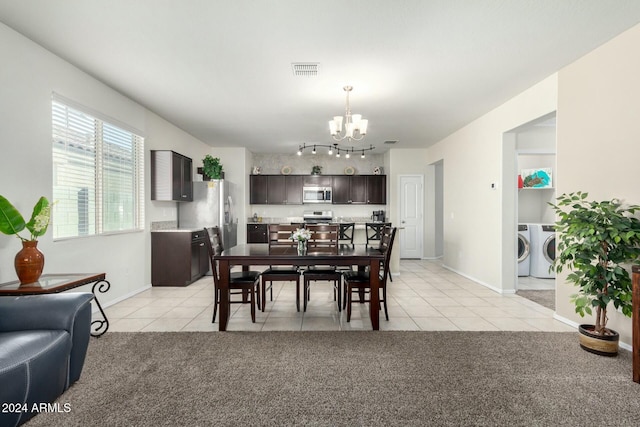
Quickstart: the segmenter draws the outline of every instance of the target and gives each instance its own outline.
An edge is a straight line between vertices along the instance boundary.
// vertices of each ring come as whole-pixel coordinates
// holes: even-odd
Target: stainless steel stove
[[[304,211],[303,218],[304,222],[310,224],[329,223],[333,221],[333,211]]]

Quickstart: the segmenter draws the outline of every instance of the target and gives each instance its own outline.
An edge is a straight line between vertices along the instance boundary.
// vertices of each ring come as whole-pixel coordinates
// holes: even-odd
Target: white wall
[[[388,218],[393,222],[398,223],[400,212],[399,175],[421,175],[425,177],[425,183],[423,197],[425,204],[425,215],[428,213],[426,207],[428,202],[433,199],[433,195],[428,192],[428,179],[432,176],[428,171],[428,166],[425,160],[427,150],[423,149],[405,149],[395,148],[388,151],[388,180],[389,190],[387,199],[389,207]],[[394,242],[394,248],[390,262],[392,272],[399,271],[400,247],[402,243],[400,240],[400,233],[397,233],[396,242]],[[423,239],[425,251],[430,254],[433,238],[433,229],[427,226],[426,220],[423,229]]]
[[[523,124],[555,111],[556,105],[557,79],[554,74],[534,86],[427,149],[425,163],[430,164],[443,160],[443,215],[444,265],[493,289],[504,292],[513,292],[515,288],[516,221],[515,138],[508,148],[503,142],[503,134]]]
[[[3,152],[0,162],[1,194],[8,198],[25,216],[29,216],[34,204],[41,195],[51,199],[52,195],[51,98],[52,91],[139,130],[145,138],[146,192],[146,230],[142,232],[81,238],[53,242],[51,231],[39,239],[39,247],[45,256],[44,273],[87,272],[105,272],[112,286],[110,291],[100,298],[105,303],[129,294],[150,284],[150,243],[149,222],[159,220],[175,220],[176,214],[175,203],[149,201],[149,149],[172,149],[189,156],[203,155],[211,148],[129,99],[0,23],[0,49],[3,59],[0,69],[0,142]],[[13,260],[20,247],[20,241],[12,236],[0,235],[0,281],[16,280]]]
[[[640,54],[640,25],[638,25],[561,70],[558,75],[559,92],[558,96],[557,187],[558,194],[580,190],[588,192],[590,198],[600,200],[619,198],[633,204],[640,204],[640,169],[637,162],[640,157]],[[580,323],[593,323],[593,319],[583,319],[576,315],[568,299],[577,289],[565,281],[567,272],[558,275],[556,299],[557,314]],[[612,309],[608,311],[609,326],[618,331],[623,342],[631,343],[631,320]]]

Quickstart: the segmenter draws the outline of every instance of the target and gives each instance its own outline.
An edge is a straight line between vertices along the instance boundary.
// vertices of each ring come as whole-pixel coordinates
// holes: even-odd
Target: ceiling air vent
[[[387,140],[383,142],[385,143],[384,144],[392,145],[397,143],[399,141],[397,140]]]
[[[301,77],[317,77],[319,72],[319,63],[292,63],[292,67],[294,76]]]

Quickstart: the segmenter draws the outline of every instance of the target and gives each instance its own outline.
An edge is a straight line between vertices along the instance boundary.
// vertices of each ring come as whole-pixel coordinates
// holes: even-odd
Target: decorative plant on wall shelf
[[[322,166],[316,165],[315,164],[312,168],[311,174],[314,175],[320,175],[322,171]]]
[[[220,158],[215,158],[208,154],[202,159],[203,163],[203,179],[209,180],[205,178],[214,179],[223,179],[224,177],[223,167],[220,163]]]
[[[21,284],[31,283],[36,282],[42,273],[44,265],[44,256],[37,248],[37,238],[44,235],[46,233],[51,217],[51,206],[45,197],[40,197],[34,208],[29,222],[25,222],[24,218],[16,208],[4,197],[0,195],[0,231],[5,234],[10,235],[15,235],[21,240],[23,248],[17,253],[14,263],[17,274]],[[25,230],[26,227],[30,234],[29,238],[22,237],[19,233]]]
[[[587,201],[588,193],[579,191],[559,196],[557,205],[550,204],[558,216],[556,224],[557,242],[557,254],[552,267],[557,272],[561,272],[564,266],[573,271],[566,277],[568,281],[579,287],[578,293],[570,297],[579,316],[592,315],[595,308],[595,325],[580,325],[580,346],[586,350],[598,354],[613,356],[617,354],[619,336],[617,332],[607,328],[607,308],[610,302],[625,315],[631,317],[632,313],[632,281],[625,264],[638,261],[640,254],[640,220],[633,215],[640,210],[640,205],[624,205],[617,199],[606,201]]]

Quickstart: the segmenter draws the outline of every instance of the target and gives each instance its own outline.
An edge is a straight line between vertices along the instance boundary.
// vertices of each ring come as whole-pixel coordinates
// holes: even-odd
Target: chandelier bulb
[[[367,132],[368,120],[362,118],[361,114],[351,114],[349,95],[353,88],[352,86],[344,86],[343,89],[346,93],[346,98],[345,113],[344,117],[340,116],[335,116],[329,123],[330,134],[333,140],[340,142],[346,139],[348,141],[359,141],[363,139]]]

